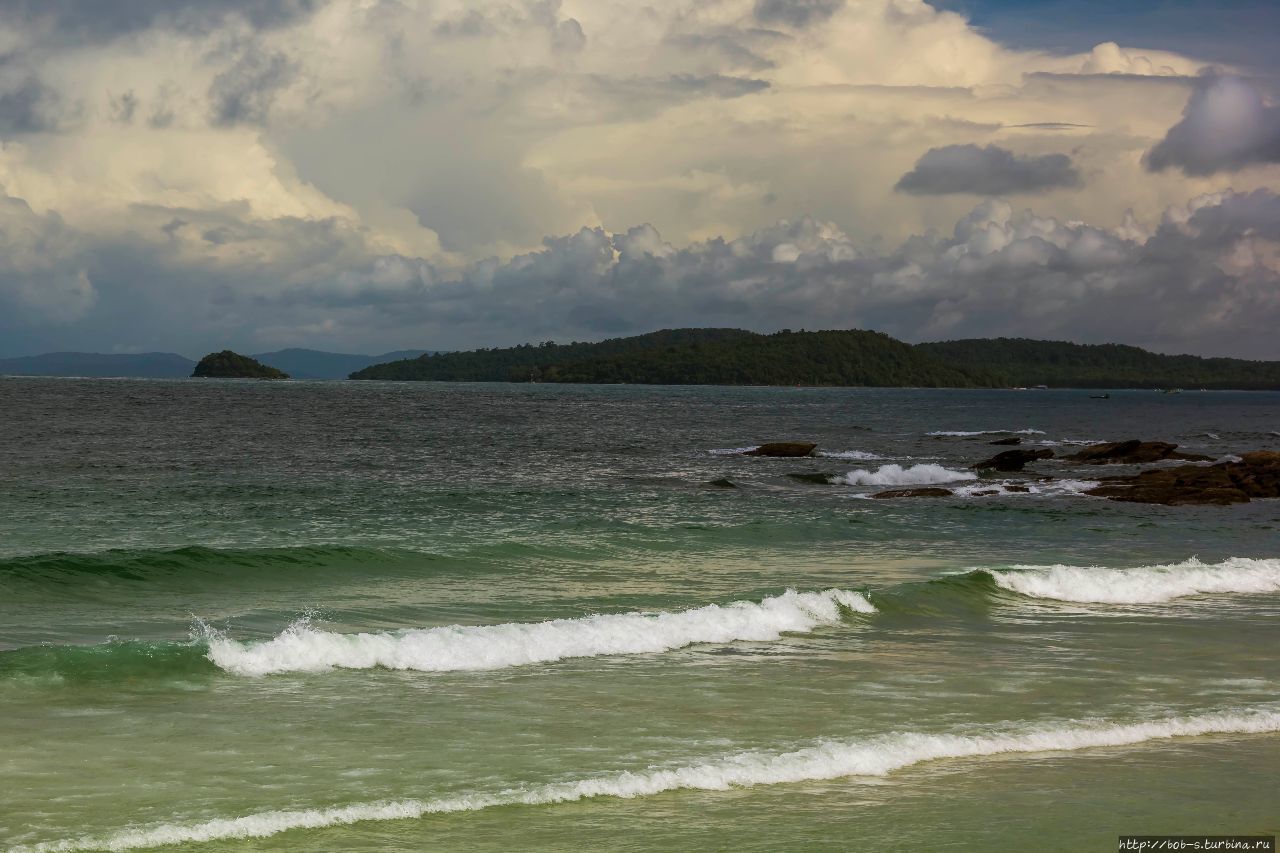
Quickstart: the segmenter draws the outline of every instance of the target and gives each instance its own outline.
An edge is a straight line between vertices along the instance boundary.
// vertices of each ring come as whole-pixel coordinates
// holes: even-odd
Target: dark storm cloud
[[[754,15],[759,22],[770,24],[783,24],[799,28],[828,19],[843,5],[844,0],[756,0],[754,7]]]
[[[80,41],[104,41],[157,26],[184,31],[206,31],[217,27],[230,15],[239,16],[256,28],[267,28],[282,25],[307,15],[323,4],[324,0],[0,0],[0,18],[41,27],[56,39]]]
[[[918,195],[970,194],[981,195],[999,195],[1041,192],[1057,188],[1078,186],[1081,182],[1080,176],[1068,156],[1063,154],[1033,155],[1019,155],[994,145],[983,147],[971,144],[932,148],[922,156],[911,171],[901,177],[894,188],[898,191]]]
[[[294,66],[284,54],[267,52],[251,44],[231,66],[214,78],[209,90],[213,124],[225,126],[243,123],[263,123],[266,119],[276,92],[291,81],[296,71]]]
[[[1188,175],[1204,176],[1227,171],[1235,171],[1252,165],[1280,163],[1280,105],[1268,104],[1255,84],[1233,77],[1214,77],[1203,80],[1191,96],[1184,110],[1182,119],[1169,130],[1164,139],[1149,151],[1144,162],[1150,172],[1178,168]]]

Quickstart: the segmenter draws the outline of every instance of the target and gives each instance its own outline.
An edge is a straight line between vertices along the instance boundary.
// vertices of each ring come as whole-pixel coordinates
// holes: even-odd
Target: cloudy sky
[[[589,340],[674,326],[875,328],[910,341],[1001,335],[1136,344],[1163,351],[1280,359],[1280,64],[1273,45],[1280,18],[1274,2],[923,0],[240,0],[0,0],[0,356],[68,349],[110,352],[264,350],[287,346],[370,352],[412,347],[451,349],[545,340]]]

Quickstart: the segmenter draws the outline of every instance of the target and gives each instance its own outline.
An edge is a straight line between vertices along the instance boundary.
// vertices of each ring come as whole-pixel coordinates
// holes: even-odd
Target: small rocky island
[[[209,354],[200,360],[193,372],[191,377],[214,378],[289,379],[288,374],[268,365],[263,364],[255,359],[227,350]]]

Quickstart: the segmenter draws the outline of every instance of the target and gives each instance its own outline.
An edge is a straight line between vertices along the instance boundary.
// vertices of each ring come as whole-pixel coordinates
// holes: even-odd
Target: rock
[[[724,488],[729,489],[738,488],[737,485],[727,478],[719,478],[706,482],[706,485],[717,488]]]
[[[1108,478],[1086,493],[1119,501],[1173,505],[1196,504],[1226,505],[1247,502],[1256,498],[1280,498],[1280,454],[1267,450],[1244,454],[1238,462],[1227,462],[1209,466],[1182,466],[1144,471],[1132,476]]]
[[[1041,448],[1033,450],[1012,450],[999,453],[990,459],[971,466],[976,469],[992,469],[1003,472],[1017,472],[1022,471],[1025,464],[1036,460],[1054,457],[1054,452],[1048,448]]]
[[[747,451],[742,455],[772,457],[803,457],[812,456],[817,446],[816,443],[798,442],[772,442],[763,444],[751,451]]]
[[[792,473],[788,473],[787,476],[798,481],[808,483],[820,485],[832,485],[831,480],[832,475],[818,472],[796,472]]]
[[[1012,446],[1022,444],[1022,438],[1018,436],[1009,437],[1000,439],[989,442],[990,445],[999,446]]]
[[[289,379],[288,374],[260,362],[255,359],[227,350],[210,354],[201,359],[192,373],[192,377],[216,378]]]
[[[872,497],[878,499],[886,499],[908,497],[944,497],[954,495],[951,490],[938,487],[918,487],[913,488],[890,490],[874,494]]]
[[[1012,493],[1030,493],[1030,488],[1024,485],[1016,484],[1010,484],[1005,486],[1005,491]]]
[[[1139,464],[1172,459],[1192,461],[1210,461],[1212,457],[1177,452],[1177,444],[1153,441],[1142,441],[1135,439],[1119,442],[1110,442],[1089,446],[1068,457],[1069,461],[1091,464]]]

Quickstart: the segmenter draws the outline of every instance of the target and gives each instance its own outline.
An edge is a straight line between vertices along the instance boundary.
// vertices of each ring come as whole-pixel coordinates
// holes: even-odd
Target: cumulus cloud
[[[1226,171],[1235,171],[1252,165],[1280,163],[1280,105],[1268,104],[1255,85],[1236,77],[1212,77],[1204,80],[1192,94],[1183,112],[1182,118],[1145,157],[1146,167],[1154,172],[1177,167],[1189,175],[1203,176]]]
[[[997,195],[1044,192],[1051,189],[1078,186],[1081,182],[1080,175],[1066,154],[1020,155],[994,145],[980,147],[969,143],[930,149],[919,160],[911,171],[902,176],[895,186],[897,191],[920,195],[971,194],[980,195]]]
[[[801,27],[830,18],[843,4],[843,0],[756,0],[753,11],[756,18],[763,23],[775,24],[780,23],[796,27]]]

